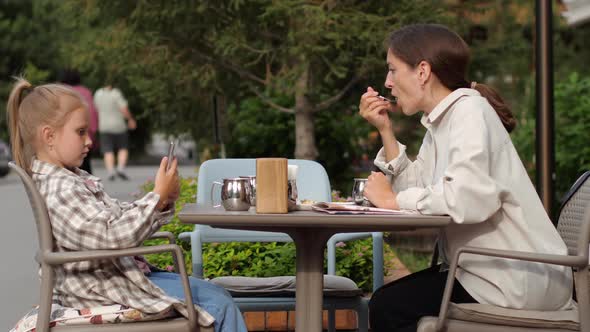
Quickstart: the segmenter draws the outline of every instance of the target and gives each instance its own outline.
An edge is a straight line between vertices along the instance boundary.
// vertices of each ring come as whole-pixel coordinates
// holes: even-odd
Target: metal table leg
[[[296,332],[322,332],[323,279],[324,249],[327,241],[334,233],[320,230],[307,228],[295,231],[290,234],[294,241],[296,246]]]

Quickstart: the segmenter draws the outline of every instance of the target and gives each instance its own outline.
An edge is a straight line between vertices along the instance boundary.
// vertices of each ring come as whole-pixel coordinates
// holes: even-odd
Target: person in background
[[[89,113],[89,124],[88,133],[92,143],[91,151],[96,150],[98,143],[96,135],[97,135],[98,123],[98,114],[94,104],[91,90],[85,86],[81,84],[81,80],[79,72],[74,69],[65,69],[60,75],[60,82],[70,86],[74,90],[78,92],[83,98],[87,105],[87,109]],[[92,174],[90,159],[91,153],[88,153],[83,162],[80,168],[91,174]]]
[[[128,149],[129,142],[127,129],[132,130],[136,129],[136,122],[128,108],[128,104],[120,90],[109,85],[97,90],[94,95],[94,102],[98,111],[99,117],[99,129],[101,149],[103,153],[105,166],[107,170],[109,180],[113,181],[117,176],[123,180],[130,180],[125,172],[125,168],[127,163],[129,154]],[[117,167],[115,170],[115,151],[117,151]]]

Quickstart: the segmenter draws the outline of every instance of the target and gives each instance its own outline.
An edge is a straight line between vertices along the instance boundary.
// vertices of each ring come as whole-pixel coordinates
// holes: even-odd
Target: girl
[[[138,246],[170,219],[173,214],[174,201],[179,197],[179,186],[176,160],[172,161],[170,169],[166,172],[167,158],[163,158],[156,176],[154,190],[133,203],[120,202],[108,196],[99,178],[93,176],[78,168],[88,153],[91,143],[88,131],[89,123],[87,107],[78,93],[63,85],[51,84],[34,87],[23,79],[18,79],[10,95],[7,107],[13,156],[16,163],[31,175],[46,202],[51,222],[55,244],[60,251],[71,251],[126,248]],[[56,267],[56,280],[54,288],[54,300],[64,306],[79,308],[113,304],[121,304],[149,314],[156,314],[175,309],[182,313],[186,311],[182,302],[182,288],[179,275],[172,273],[150,272],[149,267],[139,259],[126,257],[118,259],[72,263]],[[241,314],[228,293],[222,288],[191,277],[190,283],[200,325],[210,325],[214,322],[215,331],[247,331]]]
[[[384,173],[371,173],[363,194],[377,207],[416,210],[423,214],[450,215],[454,221],[439,235],[439,248],[444,264],[411,275],[384,286],[373,294],[370,304],[370,322],[374,331],[415,331],[420,316],[438,314],[447,275],[445,265],[459,247],[468,246],[558,254],[567,254],[566,247],[548,217],[522,164],[508,134],[515,127],[515,119],[499,95],[489,87],[467,80],[466,75],[470,56],[468,46],[458,35],[441,25],[419,24],[405,27],[392,33],[389,39],[387,62],[389,69],[385,83],[405,115],[423,112],[421,121],[427,130],[416,160],[411,162],[406,155],[405,146],[396,140],[388,114],[392,109],[390,103],[379,98],[377,92],[369,87],[360,102],[360,114],[379,131],[383,145],[374,162]],[[573,305],[571,268],[472,255],[461,255],[451,300],[456,303],[482,303],[518,309],[549,310],[566,309]]]

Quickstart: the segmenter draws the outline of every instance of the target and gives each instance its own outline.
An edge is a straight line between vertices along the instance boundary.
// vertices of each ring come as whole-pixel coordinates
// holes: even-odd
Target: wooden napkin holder
[[[288,162],[286,158],[258,158],[256,161],[256,213],[274,214],[288,213]]]

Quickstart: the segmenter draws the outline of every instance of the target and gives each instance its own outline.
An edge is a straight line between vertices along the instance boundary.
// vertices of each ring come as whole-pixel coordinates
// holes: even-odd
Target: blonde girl
[[[174,202],[179,196],[179,185],[176,160],[172,161],[170,169],[166,171],[168,160],[164,157],[157,172],[154,190],[140,199],[130,203],[119,201],[110,197],[105,191],[100,179],[89,174],[79,168],[91,147],[87,106],[77,92],[63,85],[49,84],[34,87],[24,79],[18,79],[10,94],[7,107],[12,151],[15,162],[30,174],[47,204],[55,244],[58,251],[70,251],[126,248],[138,246],[170,219],[173,213]],[[124,257],[119,259],[73,263],[56,267],[56,281],[54,287],[54,300],[67,307],[82,308],[114,304],[121,304],[149,314],[155,314],[174,309],[183,314],[182,288],[179,276],[173,273],[151,271],[149,266],[132,257]],[[230,296],[224,289],[201,280],[190,278],[191,288],[199,317],[199,323],[203,325],[214,323],[215,331],[232,332],[246,330],[242,316]]]

